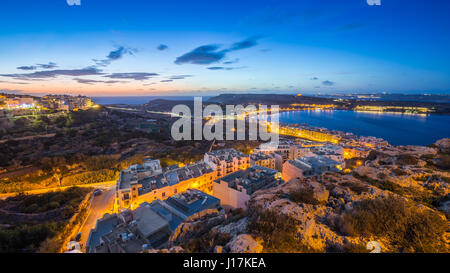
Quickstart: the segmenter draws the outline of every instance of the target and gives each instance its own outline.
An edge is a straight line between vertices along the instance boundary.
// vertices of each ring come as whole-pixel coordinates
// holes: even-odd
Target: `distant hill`
[[[329,98],[323,98],[304,96],[289,95],[271,94],[223,94],[211,98],[206,102],[211,103],[234,104],[242,104],[257,103],[269,105],[274,104],[282,105],[286,105],[294,103],[306,103],[327,104],[332,102],[333,100]]]
[[[186,105],[191,109],[193,109],[193,100],[173,100],[161,99],[158,99],[150,101],[148,103],[144,104],[144,107],[149,110],[167,111],[167,112],[171,111],[173,107],[180,104],[185,105]]]

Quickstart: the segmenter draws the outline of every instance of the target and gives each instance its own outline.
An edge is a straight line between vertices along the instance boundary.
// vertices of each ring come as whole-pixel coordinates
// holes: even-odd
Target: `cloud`
[[[0,76],[5,77],[9,77],[19,79],[31,79],[50,78],[54,78],[60,76],[84,76],[99,75],[103,75],[102,71],[94,67],[86,67],[88,68],[78,69],[69,69],[63,70],[61,69],[57,70],[37,71],[32,73],[18,74],[0,74]]]
[[[173,80],[183,79],[188,78],[193,76],[191,75],[173,75],[175,76],[171,76],[170,79]]]
[[[115,50],[111,51],[106,57],[107,58],[99,60],[97,59],[93,59],[93,60],[96,64],[96,66],[99,66],[104,67],[109,65],[114,61],[121,59],[124,55],[134,55],[137,51],[137,49],[133,49],[128,47],[120,46]]]
[[[36,66],[20,66],[18,67],[17,68],[17,69],[22,70],[26,70],[26,71],[38,69],[37,68]]]
[[[336,83],[328,80],[325,81],[323,81],[322,84],[326,86],[332,86]]]
[[[178,57],[175,61],[175,64],[183,64],[188,63],[193,64],[206,65],[218,62],[223,59],[226,55],[226,50],[217,51],[220,47],[219,45],[206,45],[195,48],[194,50],[183,55]]]
[[[73,80],[77,81],[79,83],[85,84],[102,83],[110,84],[119,83],[126,83],[122,81],[109,80],[111,81],[90,80],[92,79],[90,79],[74,78]]]
[[[258,40],[262,37],[256,36],[249,38],[233,44],[230,48],[226,49],[220,50],[220,46],[215,44],[205,45],[196,48],[190,52],[187,53],[176,58],[175,63],[180,65],[188,63],[193,64],[203,65],[207,65],[219,62],[225,58],[227,53],[239,50],[250,48],[256,46]]]
[[[28,66],[21,66],[17,67],[17,69],[22,70],[28,71],[33,70],[35,70],[39,68],[44,69],[50,69],[55,68],[57,67],[56,63],[52,62],[47,63],[49,64],[39,64]]]
[[[133,72],[131,73],[114,73],[107,75],[103,76],[105,77],[113,79],[127,79],[142,80],[146,80],[151,78],[155,76],[159,76],[159,74],[155,73],[137,72]]]
[[[227,50],[232,51],[240,50],[253,47],[257,45],[258,40],[262,38],[261,36],[255,36],[246,39],[240,42],[234,43],[230,49]]]
[[[316,77],[312,77],[311,80],[318,80],[320,78]]]
[[[52,69],[57,67],[57,64],[53,62],[49,62],[48,64],[37,64],[38,67],[42,69]]]
[[[173,80],[162,80],[159,82],[173,82]]]
[[[241,69],[246,67],[228,67],[216,66],[214,67],[209,67],[206,69],[213,70],[228,70],[226,71],[232,70]]]
[[[238,63],[239,61],[239,60],[237,57],[236,59],[224,62],[222,63],[226,65],[231,64]]]
[[[168,49],[168,46],[164,44],[160,44],[157,48],[159,51],[163,51]]]

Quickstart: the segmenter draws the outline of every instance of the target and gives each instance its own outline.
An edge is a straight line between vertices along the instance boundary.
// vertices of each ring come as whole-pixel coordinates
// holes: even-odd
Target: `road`
[[[89,214],[84,224],[80,229],[81,235],[80,243],[83,247],[83,250],[89,235],[90,230],[94,228],[98,219],[102,218],[105,213],[112,213],[114,199],[115,189],[115,185],[104,189],[102,194],[98,196],[94,196],[89,210]]]
[[[32,194],[39,194],[46,193],[51,191],[64,190],[73,187],[88,187],[99,188],[103,188],[107,187],[107,188],[115,186],[116,182],[117,181],[109,181],[107,182],[96,183],[90,184],[84,184],[69,186],[58,187],[46,188],[34,190],[25,191],[22,193],[31,195]],[[20,193],[14,192],[16,193],[12,193],[0,194],[0,200],[3,199],[17,195]]]

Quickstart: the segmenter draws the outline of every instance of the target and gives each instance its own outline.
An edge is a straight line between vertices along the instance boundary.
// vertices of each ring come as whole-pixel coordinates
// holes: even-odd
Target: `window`
[[[165,192],[163,192],[162,195],[162,197],[165,197]]]

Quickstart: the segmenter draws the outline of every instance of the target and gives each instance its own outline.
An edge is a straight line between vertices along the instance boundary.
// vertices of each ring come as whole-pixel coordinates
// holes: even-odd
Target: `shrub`
[[[249,222],[247,228],[247,232],[263,239],[263,243],[264,251],[276,253],[283,252],[291,252],[296,253],[307,252],[311,252],[311,249],[302,244],[298,236],[297,227],[298,221],[294,218],[284,214],[279,214],[276,212],[269,210],[255,209],[250,212]]]
[[[290,194],[290,200],[297,203],[303,203],[315,205],[319,204],[319,202],[318,200],[314,198],[314,193],[312,189],[310,188],[302,188],[298,190],[291,193]]]
[[[396,164],[401,165],[417,165],[418,163],[418,158],[414,156],[410,155],[399,155],[396,160]]]
[[[370,189],[367,186],[359,183],[345,182],[340,184],[340,185],[347,187],[354,192],[358,194],[360,194],[364,192],[366,192]]]
[[[183,247],[187,253],[210,253],[214,251],[214,247],[218,245],[224,246],[226,244],[230,241],[231,237],[228,233],[221,233],[217,231],[211,231],[206,234],[202,236],[197,237],[190,239],[187,243],[183,244]]]
[[[386,238],[402,252],[444,252],[449,251],[442,239],[443,235],[447,228],[447,224],[438,213],[428,210],[422,210],[418,208],[412,203],[397,197],[390,196],[385,198],[370,200],[364,200],[355,204],[353,209],[343,214],[339,220],[338,229],[343,233],[352,236],[366,236],[364,237],[376,236]]]
[[[58,226],[54,223],[47,223],[45,224],[23,225],[19,226],[9,229],[0,229],[0,253],[7,253],[30,252],[35,251],[39,246],[47,237],[51,236],[57,232]]]
[[[398,168],[396,168],[392,170],[392,174],[393,173],[397,176],[403,176],[407,174],[408,173]]]

